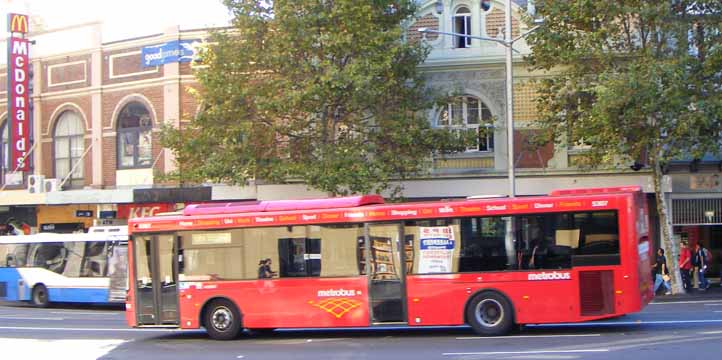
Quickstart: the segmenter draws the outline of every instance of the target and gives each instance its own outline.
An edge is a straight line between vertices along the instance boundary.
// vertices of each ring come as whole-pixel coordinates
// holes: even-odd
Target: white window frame
[[[471,35],[471,18],[472,14],[468,7],[460,7],[452,17],[452,23],[454,27],[454,32],[463,34],[467,35]],[[471,47],[471,37],[461,37],[459,36],[454,38],[454,42],[455,48],[467,48]]]
[[[69,110],[63,112],[58,119],[53,134],[53,170],[56,178],[61,180],[68,176],[67,184],[72,188],[83,186],[84,176],[84,167],[82,155],[85,150],[85,139],[84,141],[85,129],[82,119],[78,113]],[[73,115],[80,126],[80,132],[58,135],[59,128],[65,121],[69,121]],[[67,173],[58,173],[58,164],[65,161],[67,168]],[[60,139],[67,142],[62,154],[57,153]],[[73,152],[74,146],[83,150]],[[71,174],[71,169],[78,164],[75,170]]]
[[[493,117],[489,108],[480,98],[474,96],[467,95],[456,98],[453,102],[446,105],[438,114],[436,121],[436,127],[447,128],[453,131],[460,132],[474,128],[478,135],[478,141],[476,146],[467,147],[466,152],[481,152],[488,153],[494,151]],[[453,119],[460,110],[461,114],[461,118],[455,123]],[[483,128],[487,130],[483,136],[484,138],[482,143],[482,137],[478,130]],[[476,109],[470,108],[470,103],[475,102],[479,105]],[[475,111],[476,115],[472,115],[477,119],[470,119],[470,112]],[[462,105],[458,111],[458,105]],[[446,115],[446,120],[443,119]]]

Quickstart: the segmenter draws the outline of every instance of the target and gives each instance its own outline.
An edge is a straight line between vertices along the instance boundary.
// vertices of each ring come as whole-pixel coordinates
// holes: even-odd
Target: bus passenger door
[[[138,236],[133,239],[135,243],[136,275],[136,285],[138,320],[138,325],[179,325],[178,302],[177,275],[175,258],[177,253],[176,236],[169,234]]]
[[[404,282],[406,270],[404,264],[406,264],[404,251],[400,251],[401,244],[401,224],[395,223],[367,225],[367,233],[365,245],[365,252],[368,260],[369,288],[369,300],[371,320],[371,324],[398,323],[406,323],[406,316]]]

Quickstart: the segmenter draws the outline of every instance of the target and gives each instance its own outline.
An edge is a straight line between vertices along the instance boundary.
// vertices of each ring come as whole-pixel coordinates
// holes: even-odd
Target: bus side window
[[[85,249],[85,254],[83,258],[83,265],[82,276],[87,277],[104,277],[107,275],[108,255],[108,242],[87,242]]]
[[[11,255],[9,251],[10,249],[9,245],[0,245],[0,267],[10,267],[10,265]]]
[[[17,244],[13,245],[8,245],[8,254],[6,260],[8,267],[23,267],[26,265],[26,261],[29,248],[29,244]]]

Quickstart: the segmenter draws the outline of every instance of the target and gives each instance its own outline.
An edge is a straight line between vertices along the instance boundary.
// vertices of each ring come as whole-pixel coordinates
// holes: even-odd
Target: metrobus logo
[[[330,289],[326,290],[319,290],[317,293],[317,297],[351,297],[362,294],[360,293],[362,292],[351,289]]]
[[[14,14],[10,13],[8,16],[8,31],[12,33],[28,33],[28,16],[20,14]]]
[[[571,280],[571,272],[559,272],[555,271],[553,272],[548,272],[534,273],[528,274],[528,280],[532,281],[555,280]]]

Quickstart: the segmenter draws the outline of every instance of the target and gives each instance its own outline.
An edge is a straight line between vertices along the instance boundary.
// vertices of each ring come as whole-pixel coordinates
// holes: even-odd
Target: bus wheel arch
[[[464,311],[464,317],[465,321],[477,334],[489,336],[498,336],[510,333],[514,329],[516,315],[513,304],[509,297],[500,291],[493,289],[485,289],[476,293],[468,299]]]
[[[33,286],[31,294],[31,303],[37,307],[47,307],[50,303],[48,290],[46,286],[42,283],[38,283]]]
[[[208,300],[201,309],[200,316],[202,326],[204,326],[210,337],[216,340],[230,340],[236,338],[243,329],[243,316],[239,307],[234,302],[227,298],[223,297],[216,297]]]

